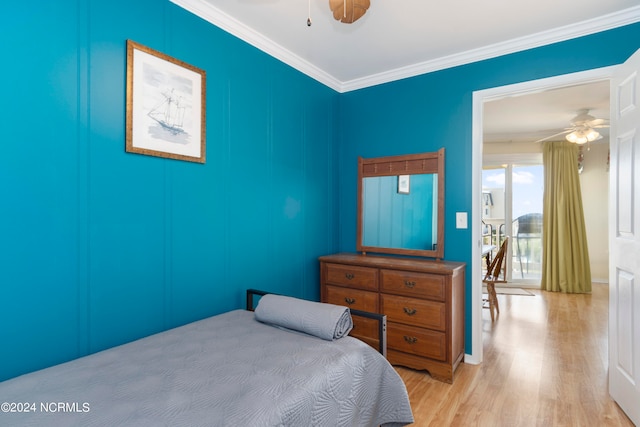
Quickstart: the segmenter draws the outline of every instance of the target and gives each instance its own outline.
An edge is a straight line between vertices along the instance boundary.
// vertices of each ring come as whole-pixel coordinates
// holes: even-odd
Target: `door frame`
[[[579,72],[486,89],[473,92],[472,111],[472,198],[471,221],[471,264],[469,273],[472,279],[471,288],[471,326],[472,352],[465,354],[465,363],[480,364],[483,360],[482,302],[481,253],[482,238],[481,229],[482,208],[481,203],[482,179],[483,125],[483,107],[485,102],[512,96],[526,95],[562,87],[599,82],[605,80],[611,81],[616,65]]]

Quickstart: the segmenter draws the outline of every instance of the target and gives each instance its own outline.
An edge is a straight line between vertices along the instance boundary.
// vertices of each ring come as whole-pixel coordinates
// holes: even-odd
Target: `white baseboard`
[[[473,355],[465,353],[464,359],[464,363],[466,364],[475,365],[479,365],[481,362],[478,358]]]

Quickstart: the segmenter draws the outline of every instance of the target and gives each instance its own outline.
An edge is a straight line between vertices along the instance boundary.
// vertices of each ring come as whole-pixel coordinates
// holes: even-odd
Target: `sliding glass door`
[[[493,246],[496,252],[506,236],[510,237],[507,258],[507,283],[528,284],[539,284],[541,275],[542,247],[542,211],[543,189],[543,167],[538,156],[516,162],[509,162],[496,165],[486,162],[483,171],[483,195],[482,199],[483,235],[483,244]]]

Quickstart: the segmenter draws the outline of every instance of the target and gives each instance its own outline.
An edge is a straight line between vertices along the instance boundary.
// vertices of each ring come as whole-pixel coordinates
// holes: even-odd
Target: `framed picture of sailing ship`
[[[128,39],[127,44],[126,132],[126,152],[204,163],[206,158],[205,117],[206,75],[205,71],[135,42]]]

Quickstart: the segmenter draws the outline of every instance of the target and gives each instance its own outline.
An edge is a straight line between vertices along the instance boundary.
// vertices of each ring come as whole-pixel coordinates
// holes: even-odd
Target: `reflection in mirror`
[[[430,257],[440,259],[444,257],[444,147],[436,152],[365,159],[358,158],[358,206],[357,251],[364,254],[368,252]]]
[[[363,246],[425,250],[435,250],[437,242],[437,205],[438,195],[437,174],[415,174],[394,176],[368,177],[363,179]]]

